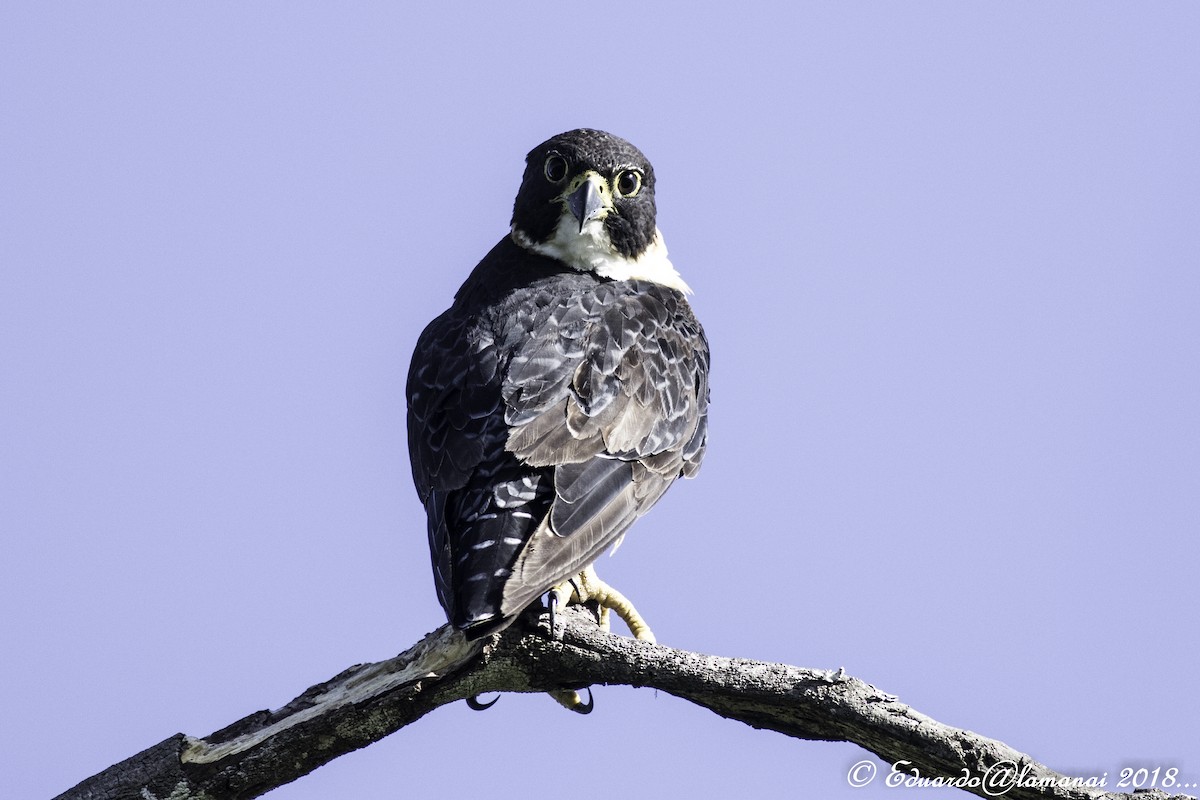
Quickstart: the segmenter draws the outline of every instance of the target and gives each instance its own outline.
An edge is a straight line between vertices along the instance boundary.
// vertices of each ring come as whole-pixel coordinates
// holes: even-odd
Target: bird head
[[[602,277],[618,280],[639,278],[659,282],[686,292],[687,288],[670,263],[662,237],[656,226],[655,183],[653,168],[642,152],[625,140],[600,130],[578,129],[555,136],[534,148],[527,157],[525,173],[513,207],[512,239],[526,249],[558,260],[577,270],[594,272]]]

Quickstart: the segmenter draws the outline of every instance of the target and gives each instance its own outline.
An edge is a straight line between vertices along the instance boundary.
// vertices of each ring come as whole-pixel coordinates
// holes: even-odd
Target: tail
[[[545,516],[548,501],[539,476],[534,474],[483,489],[466,488],[449,492],[433,492],[427,502],[430,544],[437,594],[450,622],[473,640],[500,630],[511,622],[513,615],[505,616],[501,610],[502,597],[518,556]]]

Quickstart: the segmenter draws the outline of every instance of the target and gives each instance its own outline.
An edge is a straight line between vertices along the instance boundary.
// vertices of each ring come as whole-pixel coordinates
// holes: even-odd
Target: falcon
[[[705,336],[684,295],[691,292],[671,263],[656,220],[654,169],[644,155],[629,142],[601,130],[577,129],[554,137],[531,150],[513,208],[510,232],[480,261],[457,293],[452,306],[426,326],[416,346],[407,382],[409,448],[415,487],[424,506],[437,596],[451,623],[473,640],[503,629],[531,603],[549,592],[550,604],[595,602],[606,628],[610,609],[623,619],[637,638],[654,641],[649,628],[628,599],[598,579],[592,563],[661,498],[676,479],[696,475],[706,448],[709,352]]]

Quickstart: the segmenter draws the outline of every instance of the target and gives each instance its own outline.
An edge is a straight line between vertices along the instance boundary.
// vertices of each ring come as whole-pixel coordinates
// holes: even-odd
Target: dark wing
[[[427,514],[429,543],[437,596],[451,621],[461,629],[478,628],[481,632],[499,618],[500,593],[519,549],[531,538],[533,530],[546,513],[553,492],[550,470],[531,470],[504,449],[508,434],[500,392],[504,354],[476,322],[476,318],[455,307],[432,322],[421,335],[409,371],[407,391],[409,448],[414,480]]]
[[[572,293],[550,308],[546,320],[537,320],[514,351],[503,381],[504,417],[509,429],[506,449],[531,468],[553,468],[553,496],[549,513],[518,557],[504,586],[501,612],[506,616],[516,613],[551,586],[587,566],[660,498],[675,479],[696,473],[703,455],[707,433],[709,352],[704,334],[681,293],[655,284],[635,281],[596,284],[590,291]]]

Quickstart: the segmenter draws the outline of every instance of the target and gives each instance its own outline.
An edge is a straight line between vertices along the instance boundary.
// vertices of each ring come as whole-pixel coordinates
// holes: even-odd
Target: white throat
[[[536,243],[523,231],[514,226],[511,234],[514,242],[523,248],[558,260],[579,271],[592,272],[601,277],[614,280],[647,280],[690,295],[692,291],[672,265],[661,232],[656,228],[654,238],[645,251],[634,260],[614,251],[609,235],[600,219],[589,222],[581,233],[576,227],[574,218],[564,213],[550,239],[543,243]]]

